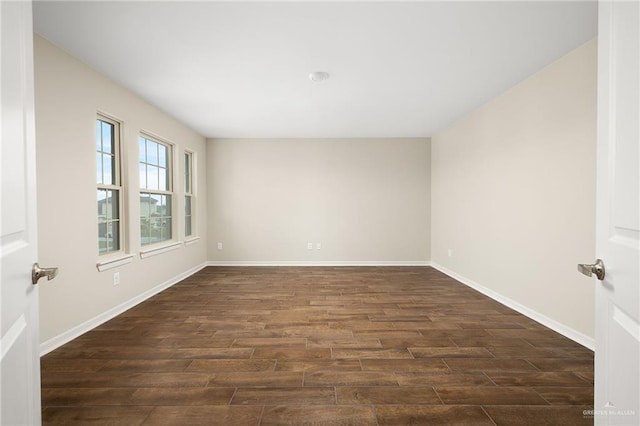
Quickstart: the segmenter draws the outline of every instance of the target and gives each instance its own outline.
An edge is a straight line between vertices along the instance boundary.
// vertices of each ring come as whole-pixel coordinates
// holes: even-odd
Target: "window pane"
[[[98,248],[99,254],[104,254],[108,252],[109,250],[107,239],[107,223],[105,222],[103,223],[99,223],[98,228]]]
[[[151,212],[150,207],[149,195],[147,194],[141,194],[140,199],[140,217],[143,218],[147,218],[149,217]]]
[[[109,242],[110,251],[117,251],[120,249],[119,242],[119,221],[115,221],[109,223],[107,238]]]
[[[107,192],[106,190],[98,189],[97,192],[97,211],[99,223],[100,221],[104,221],[106,218],[106,202],[105,200],[107,196]]]
[[[158,152],[159,150],[158,157],[158,163],[159,165],[164,167],[168,167],[167,160],[167,147],[164,145],[158,144]]]
[[[103,153],[102,158],[103,184],[109,185],[113,184],[113,157],[110,155],[104,155]]]
[[[192,235],[192,231],[191,218],[192,217],[189,216],[185,217],[185,236],[190,236]]]
[[[113,125],[105,122],[101,122],[102,132],[102,148],[103,152],[109,153],[113,152]]]
[[[152,190],[158,190],[160,189],[158,183],[158,176],[159,172],[157,166],[147,165],[147,184],[146,188]]]
[[[97,151],[101,151],[102,149],[101,127],[101,122],[100,120],[96,120],[96,142],[97,146],[96,147]]]
[[[146,162],[146,141],[143,137],[139,137],[139,161],[142,162]]]
[[[99,254],[106,254],[120,250],[119,229],[120,224],[119,219],[119,191],[115,191],[98,189],[97,194],[98,224],[98,250]]]
[[[186,196],[185,199],[185,214],[187,215],[191,215],[191,198],[190,196]]]
[[[96,157],[96,171],[97,183],[100,184],[104,184],[103,176],[102,163],[102,154],[97,152]]]
[[[190,196],[185,196],[185,236],[191,236],[192,234],[192,216],[191,212],[192,208],[192,197]]]
[[[158,144],[150,140],[147,140],[146,143],[147,155],[146,162],[150,164],[158,165]]]
[[[185,171],[185,192],[190,194],[191,190],[191,158],[190,154],[185,154],[185,165],[184,163]]]
[[[171,219],[169,218],[164,218],[161,225],[162,227],[162,240],[167,240],[171,239],[171,231],[172,233],[171,226]]]
[[[166,169],[162,168],[158,169],[159,176],[158,177],[159,184],[158,189],[161,190],[166,191],[169,189],[168,184]]]
[[[152,217],[158,216],[159,212],[159,210],[160,200],[162,196],[158,194],[149,194],[149,216]]]
[[[107,212],[107,218],[110,219],[115,219],[115,220],[119,219],[119,191],[113,190],[115,191],[110,191],[110,196],[108,199],[109,209]]]
[[[139,165],[139,172],[140,188],[144,189],[148,189],[147,184],[146,165],[141,163]]]
[[[171,216],[171,196],[169,195],[163,195],[162,198],[162,214],[166,216]]]
[[[161,241],[160,234],[160,219],[158,218],[151,218],[149,221],[150,223],[148,241],[149,244]]]
[[[141,218],[140,223],[141,244],[144,245],[152,243],[151,236],[150,220],[147,218]]]

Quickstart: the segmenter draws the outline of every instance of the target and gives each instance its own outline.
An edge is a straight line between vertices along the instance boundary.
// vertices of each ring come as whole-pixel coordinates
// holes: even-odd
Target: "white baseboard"
[[[436,263],[431,262],[431,266],[435,269],[468,286],[506,306],[536,321],[568,338],[594,351],[595,343],[594,339],[540,313],[519,303],[467,278]]]
[[[114,307],[95,317],[67,331],[40,344],[40,356],[43,356],[74,339],[111,319],[164,290],[192,275],[206,267],[207,263],[205,262],[190,269],[170,279],[119,305]]]
[[[430,266],[432,262],[428,261],[209,261],[206,266]]]

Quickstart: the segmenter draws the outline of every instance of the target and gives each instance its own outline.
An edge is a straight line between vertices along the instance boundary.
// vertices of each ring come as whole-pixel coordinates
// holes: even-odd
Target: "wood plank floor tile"
[[[168,360],[110,360],[105,362],[103,361],[104,366],[98,370],[101,372],[175,372],[180,372],[185,371],[187,367],[191,364],[192,360],[175,360],[172,359]]]
[[[306,407],[290,406],[278,406],[276,407],[265,407],[261,421],[261,425],[290,425],[313,424],[328,426],[348,425],[355,426],[373,426],[377,425],[377,420],[373,408],[362,406],[310,406]]]
[[[229,372],[248,372],[269,371],[273,371],[275,366],[275,360],[269,359],[268,360],[258,359],[237,360],[237,359],[230,360],[226,359],[199,359],[191,361],[190,365],[188,366],[187,371],[192,372],[204,372],[208,373]]]
[[[387,329],[383,330],[379,329],[357,329],[357,328],[353,330],[354,337],[359,338],[376,338],[381,339],[388,338],[403,339],[403,338],[407,339],[418,338],[422,337],[419,331],[415,330],[400,330],[392,329],[394,330]]]
[[[229,348],[233,342],[233,340],[229,338],[220,338],[214,335],[214,337],[204,339],[197,337],[164,338],[155,346],[160,348],[165,347],[190,348]]]
[[[213,388],[199,387],[190,387],[186,388],[174,387],[159,387],[155,388],[142,388],[136,389],[128,403],[134,405],[153,405],[157,406],[168,405],[229,405],[236,388],[227,388],[217,387]]]
[[[577,386],[592,387],[592,385],[574,373],[570,372],[519,372],[515,373],[495,371],[489,371],[485,373],[495,384],[502,386]]]
[[[48,357],[41,360],[41,369],[42,369],[48,372],[96,372],[105,366],[109,362],[104,360],[94,359],[75,358],[67,359]]]
[[[495,426],[494,422],[487,416],[481,407],[477,406],[414,406],[383,405],[379,406],[375,406],[375,411],[379,425],[438,425],[447,426],[451,425],[462,426]]]
[[[231,405],[330,405],[335,404],[336,400],[335,391],[334,387],[324,387],[294,388],[296,387],[282,388],[263,387],[265,388],[239,388],[233,397]]]
[[[488,337],[466,338],[461,338],[455,337],[451,339],[455,344],[461,347],[507,347],[530,348],[533,346],[529,342],[524,339],[509,337]]]
[[[282,386],[302,386],[303,380],[303,372],[277,371],[273,372],[269,371],[261,371],[259,372],[236,372],[216,373],[209,382],[208,386],[233,386],[237,387],[268,386],[275,387]]]
[[[552,387],[546,386],[544,387],[535,387],[534,390],[547,401],[553,405],[593,405],[594,401],[594,392],[593,387],[589,386],[571,387],[564,386],[560,387],[556,386]]]
[[[341,405],[353,405],[357,404],[372,405],[384,405],[389,404],[393,405],[436,404],[443,404],[431,386],[398,388],[369,386],[370,387],[336,387],[336,393],[337,403]]]
[[[585,349],[579,344],[569,339],[563,338],[559,334],[554,338],[526,338],[525,340],[530,344],[535,347],[540,347],[563,348],[568,348]]]
[[[213,424],[241,426],[253,426],[258,425],[262,411],[262,407],[250,406],[160,406],[155,407],[143,424],[145,426],[153,426],[162,425],[171,426],[178,425],[201,426],[209,426]]]
[[[110,388],[106,387],[96,388],[81,388],[63,387],[61,388],[42,388],[41,393],[42,407],[67,406],[101,406],[128,405],[137,388]]]
[[[43,424],[56,425],[84,425],[88,424],[95,425],[115,426],[120,425],[138,425],[142,424],[152,411],[154,407],[128,406],[113,406],[109,407],[50,407],[43,410],[42,417]]]
[[[92,388],[108,387],[117,382],[119,387],[127,387],[176,386],[180,387],[191,386],[205,386],[209,380],[210,374],[194,373],[86,373],[81,373],[57,372],[55,373],[43,372],[41,382],[43,388],[66,387],[81,387]]]
[[[592,372],[594,367],[593,360],[587,359],[552,359],[548,358],[544,359],[533,358],[527,360],[541,371],[554,372],[562,371],[585,372]]]
[[[309,338],[307,342],[307,348],[334,348],[338,349],[351,348],[353,349],[358,348],[382,348],[381,340],[378,338],[323,338]]]
[[[483,329],[419,329],[420,333],[427,339],[450,338],[457,338],[480,337],[488,337],[489,335],[487,331]]]
[[[402,338],[389,338],[381,337],[380,340],[381,346],[387,348],[408,348],[421,347],[425,348],[442,347],[450,347],[456,345],[449,338],[441,337],[430,338],[424,337],[417,337]]]
[[[506,347],[487,347],[486,349],[497,358],[518,358],[522,359],[529,358],[575,358],[572,354],[568,352],[566,348],[551,348],[521,347]]]
[[[169,357],[177,359],[247,359],[251,357],[254,351],[254,348],[177,348],[172,351]]]
[[[443,374],[424,372],[396,372],[395,375],[400,386],[423,386],[427,385],[434,386],[458,386],[462,385],[467,386],[494,386],[494,384],[483,372],[459,373],[447,373]]]
[[[366,371],[353,372],[349,371],[315,371],[304,373],[304,385],[307,386],[394,386],[398,384],[393,373],[388,372]]]
[[[386,371],[399,372],[403,371],[440,372],[446,372],[450,370],[443,361],[439,359],[414,359],[408,360],[384,359],[362,359],[361,362],[363,371]]]
[[[435,390],[438,395],[445,404],[496,405],[548,405],[548,402],[543,399],[533,389],[522,387],[503,387],[499,386],[489,387],[447,386],[436,386]]]
[[[410,352],[405,348],[376,348],[354,349],[341,349],[335,348],[331,351],[333,359],[409,359],[413,358]]]
[[[260,347],[255,349],[252,358],[255,359],[274,359],[278,360],[293,359],[331,359],[331,348],[318,348],[306,349],[290,348],[268,347]]]
[[[250,347],[254,348],[261,347],[297,347],[301,349],[306,349],[306,338],[249,338],[245,337],[243,338],[236,338],[231,347]]]
[[[593,425],[594,422],[593,417],[583,414],[584,410],[592,410],[593,406],[568,406],[564,407],[552,406],[483,406],[486,413],[494,420],[496,425],[500,426],[504,425],[515,426],[528,426],[532,425],[541,426],[588,425]]]
[[[485,348],[467,347],[440,347],[430,348],[415,347],[409,348],[409,352],[413,355],[414,358],[453,358],[457,357],[466,358],[494,358],[494,355]]]
[[[594,384],[594,372],[592,371],[590,372],[576,372],[575,374],[584,380],[592,385]]]
[[[360,360],[354,359],[347,359],[327,360],[324,359],[320,360],[279,360],[276,365],[275,370],[278,371],[305,371],[309,372],[314,371],[361,371],[362,368]]]
[[[477,358],[446,358],[444,360],[449,368],[454,371],[540,371],[530,363],[521,359],[499,359]]]

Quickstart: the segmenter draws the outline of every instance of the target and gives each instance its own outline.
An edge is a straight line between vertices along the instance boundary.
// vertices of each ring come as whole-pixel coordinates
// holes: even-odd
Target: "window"
[[[185,184],[185,237],[193,236],[193,217],[192,213],[193,205],[193,153],[189,152],[185,152],[184,156]]]
[[[99,115],[96,121],[96,143],[97,147],[96,158],[97,182],[97,206],[98,228],[98,255],[110,254],[121,251],[121,228],[122,206],[121,199],[122,189],[120,182],[120,127],[119,123],[106,117]]]
[[[141,134],[139,138],[139,167],[140,189],[140,217],[141,245],[148,245],[172,239],[172,170],[171,166],[172,146],[166,143],[161,142]]]

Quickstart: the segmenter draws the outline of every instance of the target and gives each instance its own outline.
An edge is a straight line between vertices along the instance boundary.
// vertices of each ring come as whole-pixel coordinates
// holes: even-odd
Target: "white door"
[[[600,2],[599,7],[597,192],[596,255],[605,262],[605,280],[596,281],[595,411],[597,424],[640,425],[640,164],[640,3],[636,1],[614,2]]]
[[[0,91],[1,145],[0,158],[1,176],[0,213],[1,303],[0,378],[1,383],[0,406],[0,425],[35,425],[40,423],[40,381],[38,327],[38,288],[31,283],[31,269],[37,254],[35,174],[35,137],[33,79],[33,45],[31,3],[21,1],[0,1],[1,82]]]

